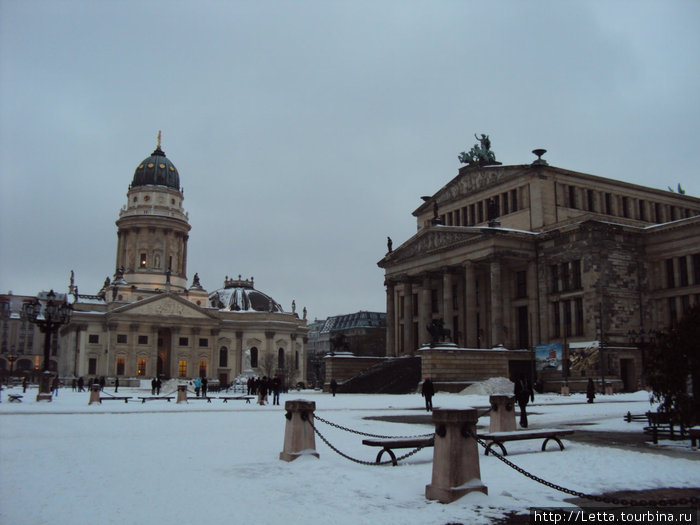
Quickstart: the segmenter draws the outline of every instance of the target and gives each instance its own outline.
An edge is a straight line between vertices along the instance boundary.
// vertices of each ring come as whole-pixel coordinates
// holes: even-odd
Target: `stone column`
[[[450,503],[473,491],[479,491],[487,494],[487,487],[481,482],[478,449],[478,445],[472,434],[476,434],[476,424],[478,417],[476,409],[458,410],[450,410],[436,409],[433,413],[433,421],[436,427],[434,449],[432,476],[432,483],[426,486],[425,494],[427,499],[440,501],[442,503]]]
[[[463,346],[470,348],[478,348],[475,303],[475,268],[473,262],[467,261],[464,267],[464,276],[465,284],[464,288],[465,306],[462,315],[464,316],[465,330]]]
[[[315,408],[315,402],[300,400],[285,401],[286,419],[283,451],[280,454],[279,459],[290,462],[303,455],[309,455],[319,457],[315,447],[315,434],[312,426]]]
[[[490,335],[488,344],[492,347],[500,343],[504,343],[503,324],[503,306],[501,274],[501,262],[493,259],[490,263],[490,309],[491,313],[490,318]]]
[[[490,419],[489,432],[499,432],[514,431],[516,428],[516,422],[514,406],[516,397],[507,395],[491,395],[489,399],[490,403]]]
[[[243,335],[244,335],[242,331],[236,331],[235,347],[233,353],[234,365],[234,369],[233,373],[235,377],[243,373],[242,364],[243,363],[242,356],[244,351],[243,344]],[[229,378],[230,381],[234,378]]]
[[[101,404],[100,393],[100,385],[98,384],[93,384],[91,385],[90,386],[90,392],[89,405],[94,404],[92,403],[97,403]]]
[[[412,284],[409,280],[404,283],[404,316],[403,339],[404,344],[403,349],[405,355],[414,355],[416,349],[414,344],[412,335],[413,325],[413,313],[412,302],[413,298],[412,289]]]
[[[395,312],[395,289],[393,281],[385,281],[386,289],[386,353],[385,351],[386,356],[392,357],[397,356],[397,351],[395,339],[395,321],[396,317]]]
[[[177,403],[187,403],[187,385],[185,384],[179,384],[177,388]]]
[[[442,313],[445,328],[450,329],[452,341],[456,341],[455,327],[453,321],[454,314],[453,303],[453,289],[452,291],[453,282],[452,275],[449,268],[445,268],[443,275],[443,280]]]
[[[432,316],[431,285],[431,280],[429,275],[424,275],[420,291],[418,318],[418,334],[419,340],[415,342],[415,349],[419,348],[423,344],[430,342],[431,338],[427,330],[427,326],[431,322]]]

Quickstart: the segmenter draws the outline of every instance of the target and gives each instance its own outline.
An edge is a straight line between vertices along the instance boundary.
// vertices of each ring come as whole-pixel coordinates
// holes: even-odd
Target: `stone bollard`
[[[101,404],[100,393],[101,392],[101,388],[99,384],[93,384],[90,388],[90,392],[89,405],[94,404],[92,403],[97,403]]]
[[[476,409],[458,410],[436,409],[433,413],[433,422],[436,424],[432,476],[432,483],[426,486],[425,494],[427,499],[440,501],[442,503],[450,503],[473,491],[488,493],[487,487],[481,482],[480,475],[478,444],[472,434],[476,435],[476,424],[478,417]]]
[[[561,395],[565,396],[569,396],[570,394],[570,386],[568,385],[562,385],[561,388]]]
[[[319,454],[316,452],[315,441],[315,434],[311,424],[313,420],[315,408],[315,402],[300,400],[285,401],[286,418],[284,442],[283,450],[279,456],[281,460],[292,461],[302,455],[312,455],[318,458]]]
[[[512,431],[516,430],[516,422],[514,406],[516,397],[507,395],[491,395],[489,399],[491,407],[490,410],[490,419],[489,432],[493,432]]]
[[[185,384],[182,384],[178,385],[177,395],[177,399],[176,403],[183,403],[181,402],[187,403],[187,385]]]

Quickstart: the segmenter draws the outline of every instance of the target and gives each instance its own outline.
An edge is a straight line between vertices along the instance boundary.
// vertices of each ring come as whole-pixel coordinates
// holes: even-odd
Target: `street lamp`
[[[50,289],[49,293],[41,292],[38,298],[23,304],[21,312],[21,317],[32,323],[36,324],[44,335],[44,351],[43,372],[40,379],[39,391],[36,401],[45,400],[51,401],[50,347],[52,334],[58,331],[60,326],[69,322],[72,312],[72,305],[66,302],[65,295],[61,294],[62,298],[58,299],[54,291]]]
[[[10,366],[10,377],[13,377],[14,367],[14,363],[17,359],[18,357],[15,353],[15,348],[13,347],[11,352],[7,357],[8,362],[9,360]]]

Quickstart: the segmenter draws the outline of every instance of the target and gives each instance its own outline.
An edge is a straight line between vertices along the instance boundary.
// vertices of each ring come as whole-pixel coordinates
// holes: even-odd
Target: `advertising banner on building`
[[[562,370],[562,343],[554,343],[552,344],[544,344],[536,345],[535,350],[536,366],[536,370],[540,371],[543,370]]]
[[[598,373],[600,369],[600,350],[598,341],[591,341],[587,342],[573,342],[569,344],[570,377],[583,377],[594,373]]]

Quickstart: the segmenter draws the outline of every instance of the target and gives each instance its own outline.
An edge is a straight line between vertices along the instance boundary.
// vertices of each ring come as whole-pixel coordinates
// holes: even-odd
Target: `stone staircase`
[[[421,378],[421,357],[408,357],[390,358],[339,384],[337,391],[341,393],[372,393],[403,394],[416,392]]]

